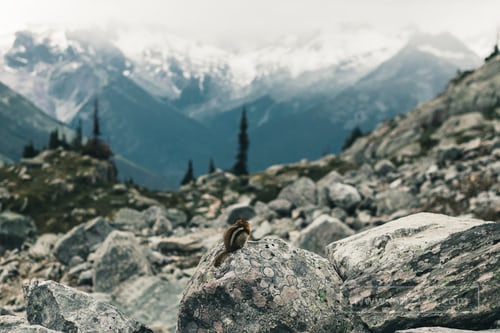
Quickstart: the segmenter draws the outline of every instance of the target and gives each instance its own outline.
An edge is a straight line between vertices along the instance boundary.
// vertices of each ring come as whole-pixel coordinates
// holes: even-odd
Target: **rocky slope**
[[[482,330],[500,328],[499,296],[500,172],[499,97],[500,57],[493,58],[476,71],[456,78],[442,95],[405,116],[386,122],[341,155],[273,167],[243,178],[218,170],[172,193],[152,192],[127,184],[116,183],[110,164],[80,157],[64,151],[49,151],[20,165],[0,168],[1,186],[0,240],[14,240],[2,243],[0,266],[0,330],[64,331],[73,326],[84,332],[94,329],[107,330],[111,321],[128,332],[148,331],[141,323],[158,332],[177,330],[181,332],[209,331],[222,332],[248,331],[387,332],[417,328],[422,331]],[[210,264],[222,245],[221,232],[239,216],[248,219],[252,225],[251,241],[217,268]],[[41,193],[37,208],[29,208],[37,194]],[[52,206],[57,208],[51,224],[48,212]],[[72,220],[71,210],[86,213]],[[56,282],[28,282],[34,278]],[[86,309],[78,316],[74,309]],[[427,328],[443,325],[448,329]]]

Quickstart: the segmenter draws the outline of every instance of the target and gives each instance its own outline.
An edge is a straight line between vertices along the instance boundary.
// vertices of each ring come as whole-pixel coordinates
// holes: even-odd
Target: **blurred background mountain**
[[[120,177],[154,188],[176,187],[184,173],[187,160],[192,158],[196,174],[203,174],[212,157],[218,167],[229,168],[234,161],[237,145],[238,120],[244,105],[248,111],[250,146],[249,170],[257,171],[274,164],[317,158],[327,153],[337,153],[353,128],[357,126],[364,132],[370,131],[381,121],[410,110],[418,104],[437,95],[458,71],[476,68],[481,59],[463,43],[448,32],[435,35],[412,32],[398,39],[380,38],[388,43],[373,47],[356,45],[356,41],[345,44],[343,49],[333,49],[324,35],[319,34],[307,40],[297,39],[286,40],[279,44],[248,52],[231,52],[169,36],[167,43],[161,46],[151,46],[132,54],[127,54],[119,48],[120,39],[106,34],[99,35],[96,31],[71,31],[44,29],[37,31],[17,31],[0,51],[0,80],[2,84],[2,138],[0,149],[4,161],[18,160],[23,147],[30,139],[40,148],[47,139],[42,135],[58,127],[73,128],[83,119],[84,134],[90,134],[89,118],[95,97],[100,99],[103,134],[119,157],[117,161]],[[39,117],[45,121],[27,121]]]

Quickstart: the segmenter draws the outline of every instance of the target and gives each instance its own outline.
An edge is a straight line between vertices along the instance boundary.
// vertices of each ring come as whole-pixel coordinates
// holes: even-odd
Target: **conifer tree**
[[[31,158],[36,156],[36,155],[40,152],[36,150],[34,146],[33,141],[30,140],[28,144],[24,146],[24,147],[22,155],[23,158]]]
[[[74,150],[79,151],[81,150],[82,146],[83,135],[82,132],[82,123],[81,119],[79,119],[78,124],[75,130],[76,132],[75,136],[72,141],[71,145]]]
[[[343,151],[350,147],[359,137],[363,136],[363,134],[359,126],[356,126],[351,132],[350,136],[347,138],[343,145],[342,150]]]
[[[65,149],[68,149],[69,147],[69,143],[67,141],[65,133],[63,131],[61,139],[59,141],[59,145]]]
[[[94,101],[94,105],[93,122],[93,140],[97,142],[99,140],[99,136],[101,135],[99,120],[98,111],[98,101],[97,97]]]
[[[83,154],[89,155],[99,159],[108,160],[113,154],[113,153],[109,145],[104,142],[100,139],[101,134],[99,119],[99,114],[98,101],[97,97],[94,101],[93,126],[92,134],[92,138],[86,142],[82,150]]]
[[[247,165],[247,154],[249,145],[249,141],[247,133],[247,127],[248,127],[246,115],[246,109],[247,108],[243,107],[241,119],[240,124],[240,130],[238,136],[239,146],[235,165],[233,166],[233,170],[234,174],[239,175],[244,175],[248,174]]]
[[[60,144],[58,131],[59,130],[55,129],[54,130],[50,132],[48,147],[50,149],[57,149]]]
[[[193,166],[191,158],[188,163],[188,168],[186,173],[181,182],[181,185],[184,185],[189,183],[195,180],[193,172]]]
[[[216,170],[213,159],[211,157],[209,163],[209,168],[208,173],[211,174],[215,172]]]

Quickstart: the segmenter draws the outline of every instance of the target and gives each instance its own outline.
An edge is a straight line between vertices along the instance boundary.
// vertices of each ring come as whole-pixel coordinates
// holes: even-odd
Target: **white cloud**
[[[353,0],[347,1],[331,0],[149,0],[17,0],[4,1],[0,7],[0,33],[32,25],[51,25],[78,28],[93,26],[106,26],[110,24],[123,24],[134,27],[146,25],[150,27],[164,28],[171,33],[187,38],[228,47],[250,47],[270,43],[284,35],[297,34],[306,35],[319,30],[329,32],[333,39],[344,29],[353,29],[368,25],[380,31],[397,33],[402,27],[413,25],[424,31],[432,32],[449,31],[461,38],[466,39],[491,30],[492,36],[496,26],[500,26],[500,0]]]

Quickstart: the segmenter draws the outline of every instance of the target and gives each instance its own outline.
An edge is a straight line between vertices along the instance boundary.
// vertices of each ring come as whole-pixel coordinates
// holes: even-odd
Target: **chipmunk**
[[[225,249],[217,255],[213,262],[214,267],[217,267],[221,265],[229,254],[243,247],[250,235],[251,227],[249,222],[241,218],[239,219],[225,231],[223,237]]]

